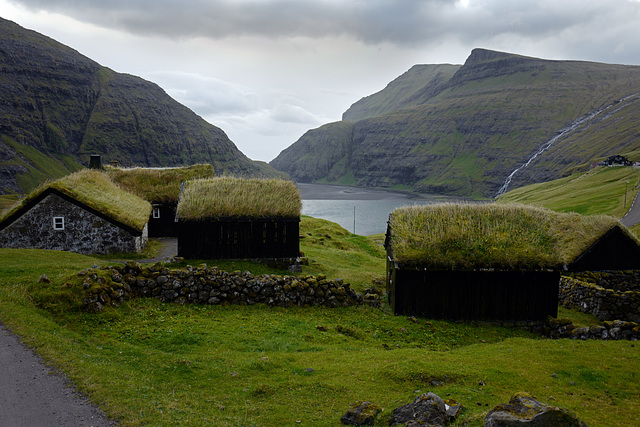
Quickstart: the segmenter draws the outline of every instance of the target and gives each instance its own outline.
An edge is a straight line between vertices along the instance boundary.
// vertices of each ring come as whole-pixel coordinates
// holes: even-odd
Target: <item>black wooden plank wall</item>
[[[178,237],[178,225],[175,220],[176,210],[176,204],[172,205],[154,205],[154,208],[159,208],[160,212],[160,218],[153,218],[153,213],[149,220],[149,227],[148,229],[149,237]]]
[[[265,220],[229,221],[184,222],[179,222],[178,245],[178,255],[187,258],[220,259],[273,258],[291,258],[299,256],[299,219],[287,220],[266,219]]]
[[[396,314],[417,316],[438,319],[483,320],[503,320],[507,321],[534,320],[545,320],[547,316],[557,317],[559,272],[555,271],[428,271],[398,269],[390,272],[390,301]]]

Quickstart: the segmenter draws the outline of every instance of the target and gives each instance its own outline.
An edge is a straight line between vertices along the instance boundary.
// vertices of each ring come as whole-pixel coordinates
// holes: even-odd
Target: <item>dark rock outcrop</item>
[[[376,416],[381,410],[381,408],[368,401],[358,401],[350,407],[347,411],[341,418],[341,422],[346,425],[354,425],[358,426],[365,425],[374,425]]]
[[[500,404],[488,413],[485,419],[484,427],[516,427],[520,426],[541,427],[586,427],[585,423],[581,421],[567,410],[553,406],[547,405],[524,393],[518,393],[511,398],[508,404]]]
[[[411,403],[397,408],[393,410],[390,425],[434,426],[436,427],[448,425],[449,421],[444,401],[440,397],[433,393],[429,392],[419,396]]]

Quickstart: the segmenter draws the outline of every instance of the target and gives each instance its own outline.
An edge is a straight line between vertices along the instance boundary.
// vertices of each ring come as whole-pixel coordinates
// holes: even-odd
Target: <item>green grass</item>
[[[339,419],[356,400],[369,400],[383,408],[381,426],[394,408],[413,401],[416,395],[429,391],[458,401],[465,407],[456,425],[482,426],[485,414],[497,404],[507,402],[513,393],[525,391],[545,402],[572,410],[589,425],[635,426],[640,405],[640,347],[631,342],[550,340],[519,330],[472,322],[458,323],[391,315],[386,308],[355,307],[335,309],[303,307],[286,309],[263,306],[212,306],[165,304],[153,299],[135,299],[99,314],[89,314],[70,307],[67,283],[80,271],[106,262],[96,258],[56,251],[0,249],[0,320],[53,365],[65,372],[83,393],[125,426],[154,425],[278,426],[293,425],[340,426]],[[380,245],[383,236],[358,237],[327,221],[303,216],[301,226],[301,248],[312,261],[301,274],[325,273],[330,278],[341,277],[361,291],[371,280],[384,274],[384,254]],[[589,319],[571,310],[561,310],[561,315],[581,324]],[[49,285],[36,283],[43,272],[54,282]],[[251,263],[243,266],[260,275]]]
[[[107,262],[115,260],[125,261],[132,260],[140,262],[146,259],[153,259],[159,256],[162,248],[162,244],[158,239],[150,238],[141,252],[128,252],[104,254],[93,254],[92,256],[96,258]]]
[[[594,325],[601,325],[604,323],[599,319],[593,315],[576,310],[566,308],[560,305],[558,309],[558,314],[557,318],[569,318],[575,326],[580,327],[588,327]]]
[[[509,191],[497,199],[497,203],[524,203],[539,206],[543,206],[560,212],[575,212],[586,215],[597,214],[606,214],[621,218],[629,208],[638,190],[640,182],[640,170],[629,167],[598,167],[582,173],[577,173],[561,179],[522,187]]]
[[[303,216],[301,221],[300,232],[300,244],[301,250],[310,261],[310,265],[304,268],[310,274],[324,274],[328,277],[335,278],[341,278],[350,283],[355,290],[361,292],[370,285],[379,285],[384,279],[386,266],[385,253],[380,236],[363,236],[352,234],[338,225],[329,221]]]

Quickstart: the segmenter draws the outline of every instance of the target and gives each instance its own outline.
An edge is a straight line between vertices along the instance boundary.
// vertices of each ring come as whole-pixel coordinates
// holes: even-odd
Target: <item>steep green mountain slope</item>
[[[205,163],[211,163],[218,173],[251,175],[260,173],[258,168],[238,150],[222,130],[208,123],[187,108],[171,98],[157,85],[134,76],[114,72],[81,55],[76,51],[40,34],[25,29],[12,22],[0,18],[0,153],[0,194],[28,191],[45,179],[60,177],[87,164],[89,154],[102,154],[105,160],[118,160],[122,166],[166,166]]]
[[[442,65],[415,65],[407,72],[388,84],[384,90],[361,99],[351,106],[343,115],[342,120],[347,121],[356,121],[385,114],[406,107],[420,105],[439,92],[444,84],[451,79],[461,65],[454,65],[444,64]]]
[[[594,160],[613,154],[629,155],[640,148],[640,141],[636,136],[640,129],[640,109],[634,108],[640,88],[640,67],[573,61],[551,61],[475,48],[463,66],[418,66],[411,69],[380,92],[355,103],[344,115],[345,121],[327,125],[308,132],[270,163],[301,182],[351,182],[356,185],[380,187],[405,186],[415,191],[479,197],[494,197],[512,172],[527,162],[544,144],[577,119],[600,109],[612,112],[619,106],[628,105],[608,121],[601,114],[586,123],[586,128],[565,134],[558,144],[541,153],[534,162],[513,176],[512,186],[556,178]],[[596,137],[594,119],[610,125]],[[344,129],[352,129],[346,142]]]

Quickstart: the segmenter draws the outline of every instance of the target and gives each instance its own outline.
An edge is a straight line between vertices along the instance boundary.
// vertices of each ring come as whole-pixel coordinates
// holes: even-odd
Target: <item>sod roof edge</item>
[[[299,192],[293,182],[279,179],[238,178],[231,177],[218,177],[206,179],[198,179],[185,182],[178,206],[176,216],[182,221],[204,221],[228,219],[242,220],[255,219],[295,219],[300,217],[301,203]]]
[[[430,205],[398,208],[390,215],[389,226],[385,244],[390,258],[397,263],[432,270],[470,270],[486,268],[508,270],[555,269],[569,264],[612,228],[618,227],[635,241],[639,241],[617,219],[605,215],[583,216],[573,213],[560,213],[543,208],[514,204],[467,204],[441,203]]]
[[[103,172],[95,170],[85,169],[54,181],[50,181],[43,184],[20,201],[0,219],[3,228],[7,226],[49,194],[55,194],[69,201],[74,201],[76,205],[81,207],[111,222],[122,226],[137,233],[141,232],[148,221],[152,206],[144,200],[120,188]]]
[[[209,164],[197,164],[191,166],[160,168],[147,168],[143,167],[127,168],[119,168],[107,166],[105,170],[115,183],[127,191],[131,192],[152,203],[165,203],[178,204],[181,183],[189,180],[214,177],[215,173],[213,166]]]

